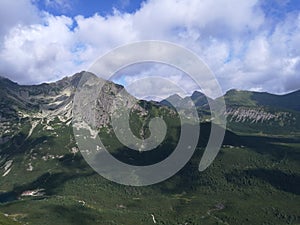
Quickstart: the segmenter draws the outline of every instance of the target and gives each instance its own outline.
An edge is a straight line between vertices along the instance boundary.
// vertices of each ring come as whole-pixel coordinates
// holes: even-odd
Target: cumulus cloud
[[[182,71],[178,69],[163,63],[147,62],[142,62],[144,63],[134,64],[129,66],[122,69],[115,74],[112,80],[124,85],[128,91],[138,98],[143,99],[156,96],[155,100],[159,99],[162,100],[175,93],[179,94],[183,97],[187,95],[191,95],[193,91],[199,88],[195,81]]]
[[[32,1],[24,0],[13,1],[9,0],[1,0],[0,3],[0,19],[1,23],[0,30],[0,42],[2,37],[8,32],[11,27],[15,26],[20,25],[20,26],[34,23],[39,22],[40,14],[39,16],[40,13],[36,7],[30,2]]]
[[[47,81],[62,77],[61,70],[65,73],[68,69],[72,71],[73,64],[72,62],[76,59],[72,53],[73,41],[72,33],[70,32],[69,27],[73,23],[71,19],[66,17],[55,17],[49,15],[44,24],[37,24],[26,26],[19,26],[12,28],[5,38],[0,55],[0,59],[1,70],[6,69],[2,73],[9,74],[10,77],[22,83],[38,83],[46,80]]]
[[[288,12],[279,20],[272,20],[263,9],[261,1],[254,0],[244,1],[234,0],[229,2],[225,0],[192,0],[188,1],[180,0],[150,0],[142,4],[141,8],[133,13],[120,12],[116,10],[112,15],[103,16],[96,14],[90,17],[79,15],[73,18],[65,16],[54,16],[46,12],[38,11],[34,4],[29,0],[19,0],[18,4],[8,0],[2,0],[0,4],[0,19],[6,18],[5,25],[0,27],[0,36],[3,40],[0,45],[0,74],[22,83],[39,83],[45,81],[52,81],[79,71],[88,69],[93,62],[111,49],[135,41],[153,39],[175,42],[193,51],[206,62],[218,79],[224,91],[233,88],[259,90],[279,93],[299,89],[300,85],[299,69],[300,65],[300,12],[296,10],[292,12]],[[136,68],[123,79],[128,85],[139,77],[144,78],[152,74],[164,77],[192,89],[196,88],[187,76],[159,66],[154,66],[138,72]],[[67,1],[55,0],[48,0],[49,4],[63,4]]]

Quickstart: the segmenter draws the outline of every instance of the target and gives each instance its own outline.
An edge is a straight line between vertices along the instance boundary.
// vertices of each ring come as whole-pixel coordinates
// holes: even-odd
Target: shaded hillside
[[[288,94],[280,95],[271,94],[266,92],[255,92],[247,91],[229,90],[224,96],[226,103],[231,106],[237,105],[240,106],[260,106],[276,108],[280,109],[300,111],[300,105],[299,101],[300,97],[300,90],[292,92]]]

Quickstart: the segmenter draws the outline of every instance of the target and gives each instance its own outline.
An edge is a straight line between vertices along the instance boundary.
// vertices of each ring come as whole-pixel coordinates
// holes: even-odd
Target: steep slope
[[[272,95],[274,94],[245,91],[229,90],[224,96],[227,108],[228,125],[230,129],[239,132],[250,132],[276,134],[291,134],[299,132],[300,128],[300,124],[299,119],[300,119],[299,106],[300,108],[299,100],[300,98],[299,91],[284,95]]]
[[[287,94],[281,95],[277,95],[264,92],[239,91],[237,90],[230,90],[224,95],[225,99],[229,105],[233,105],[254,106],[262,106],[288,110],[300,111],[300,105],[299,101],[300,97],[300,90],[292,92]]]

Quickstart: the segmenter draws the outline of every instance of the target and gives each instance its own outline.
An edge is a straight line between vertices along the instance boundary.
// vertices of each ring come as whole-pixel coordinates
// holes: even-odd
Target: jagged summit
[[[199,107],[204,106],[208,104],[208,99],[213,100],[211,99],[207,96],[201,92],[197,91],[194,91],[191,97],[191,98],[194,102],[197,107]]]
[[[114,83],[110,81],[106,81],[89,72],[82,71],[82,72],[74,74],[73,76],[67,77],[55,82],[36,85],[21,85],[11,82],[7,79],[4,79],[0,93],[0,127],[4,127],[8,122],[11,126],[10,132],[4,129],[0,130],[0,136],[13,136],[20,131],[21,127],[19,125],[18,121],[23,120],[28,120],[34,130],[37,125],[40,125],[46,128],[52,122],[57,120],[68,125],[72,122],[72,112],[74,103],[74,99],[77,88],[86,84],[91,85],[90,90],[95,89],[93,86],[97,85],[97,82],[104,82],[103,90],[98,93],[89,93],[93,96],[82,96],[88,99],[93,99],[98,103],[91,110],[97,110],[96,123],[99,127],[104,126],[109,122],[110,110],[116,110],[115,108],[111,108],[115,98],[120,91],[124,90],[122,97],[119,97],[119,102],[126,107],[132,106],[136,100],[134,97],[127,93],[123,86]],[[87,106],[82,107],[82,113],[88,115]],[[141,107],[137,106],[136,105],[135,110],[143,111]],[[94,102],[89,103],[94,105]]]

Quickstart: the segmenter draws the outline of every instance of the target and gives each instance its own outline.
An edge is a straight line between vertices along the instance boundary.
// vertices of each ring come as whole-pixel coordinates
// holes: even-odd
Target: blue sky
[[[97,13],[103,16],[113,13],[114,8],[120,11],[131,13],[139,9],[143,1],[139,0],[114,0],[108,1],[100,0],[90,0],[82,1],[84,0],[62,1],[64,0],[59,1],[51,0],[47,1],[43,0],[37,0],[36,4],[40,10],[44,10],[49,12],[54,15],[64,15],[72,17],[79,15],[83,15],[87,17],[91,16]]]
[[[87,70],[100,57],[107,52],[119,46],[142,40],[158,40],[171,42],[182,46],[196,53],[209,67],[215,75],[224,92],[232,88],[280,93],[286,93],[300,88],[300,0],[249,0],[245,1],[235,0],[149,0],[144,2],[136,0],[115,0],[111,1],[95,0],[20,0],[16,1],[6,0],[0,0],[0,20],[3,21],[0,27],[0,74],[20,83],[29,84],[54,81],[82,70]],[[118,73],[116,80],[126,85],[137,80],[154,74],[176,82],[186,89],[193,91],[198,88],[190,79],[178,71],[157,65],[152,67],[142,65]],[[136,95],[143,92],[145,87],[141,86]]]

